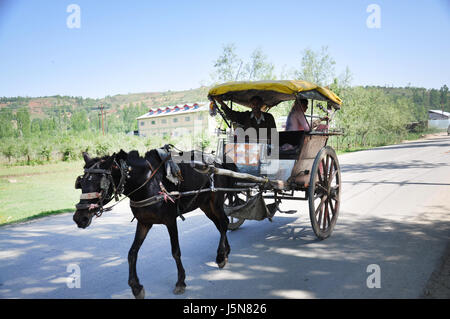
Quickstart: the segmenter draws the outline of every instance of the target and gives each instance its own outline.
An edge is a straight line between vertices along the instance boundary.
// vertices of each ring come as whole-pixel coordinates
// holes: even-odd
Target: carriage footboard
[[[240,205],[234,206],[224,206],[224,210],[226,215],[230,217],[241,219],[258,220],[262,220],[266,218],[272,218],[275,212],[275,209],[270,209],[266,205],[261,192],[252,197],[246,202]]]

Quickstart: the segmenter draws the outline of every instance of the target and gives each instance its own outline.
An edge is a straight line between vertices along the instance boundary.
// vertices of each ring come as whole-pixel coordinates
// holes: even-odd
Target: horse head
[[[75,184],[75,189],[81,189],[82,193],[80,197],[80,201],[76,204],[76,210],[73,219],[79,228],[85,228],[89,226],[94,215],[99,216],[103,210],[103,205],[105,205],[120,193],[120,189],[123,185],[122,181],[123,169],[119,163],[120,158],[124,156],[125,152],[122,151],[118,154],[114,154],[110,156],[106,156],[99,158],[91,158],[88,153],[84,152],[83,157],[85,162],[84,169],[84,174],[77,177]]]

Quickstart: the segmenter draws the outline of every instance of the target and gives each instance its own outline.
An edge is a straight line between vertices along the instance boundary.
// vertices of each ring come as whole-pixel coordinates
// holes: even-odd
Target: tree
[[[328,47],[325,46],[321,48],[321,51],[316,52],[310,49],[304,50],[303,55],[301,61],[301,69],[295,72],[296,79],[312,82],[318,85],[325,86],[330,83],[334,77],[334,66],[336,63],[333,58],[329,55],[328,51]]]
[[[349,88],[353,79],[353,75],[351,72],[349,67],[347,65],[345,71],[341,74],[340,75],[338,79],[338,85],[342,88]]]
[[[212,76],[215,82],[223,82],[234,81],[238,78],[243,62],[238,56],[235,52],[236,48],[234,44],[228,44],[223,47],[223,51],[221,56],[214,62],[215,71]]]
[[[19,151],[17,147],[17,145],[14,140],[14,142],[6,143],[2,145],[2,153],[8,158],[8,162],[10,163],[12,157],[16,157],[18,155]]]
[[[47,162],[50,161],[52,153],[53,147],[52,145],[47,143],[47,144],[40,145],[39,155],[43,157]]]
[[[31,133],[34,135],[32,136],[38,135],[41,131],[41,123],[42,123],[41,119],[37,118],[36,118],[32,120],[31,125]]]
[[[70,121],[70,125],[73,130],[79,132],[84,131],[88,129],[89,125],[88,119],[86,111],[83,110],[78,112],[73,113],[71,118]]]
[[[431,89],[429,93],[429,104],[430,108],[440,108],[439,97],[439,91],[436,89]]]
[[[41,125],[41,133],[45,134],[49,134],[53,133],[56,129],[57,128],[57,124],[59,121],[59,119],[57,119],[54,117],[52,118],[47,118],[42,120]]]
[[[413,102],[417,105],[422,105],[424,104],[423,95],[419,94],[419,89],[413,89]]]
[[[22,136],[26,137],[30,136],[31,132],[31,122],[30,115],[29,111],[27,107],[22,107],[17,110],[16,116],[18,129],[20,133],[18,133]]]
[[[261,80],[273,80],[276,78],[274,74],[274,65],[267,61],[267,57],[260,48],[256,48],[253,52],[251,56],[250,61],[245,64],[243,76],[246,80],[250,81]]]
[[[412,112],[414,116],[417,121],[423,121],[426,119],[427,113],[426,108],[425,110],[425,105],[423,97],[423,94],[420,93],[420,89],[413,88],[412,103],[414,107],[413,108]]]
[[[341,111],[337,113],[336,118],[337,127],[344,129],[346,136],[357,137],[361,139],[364,144],[367,138],[379,136],[388,136],[386,135],[400,136],[404,134],[406,125],[413,120],[413,116],[409,106],[411,102],[407,97],[394,98],[393,96],[385,94],[382,89],[374,88],[353,87],[344,91],[341,97],[344,102]]]
[[[448,89],[447,85],[444,84],[440,89],[440,100],[441,110],[443,111],[447,110],[448,100],[448,93],[449,89]]]
[[[0,110],[0,138],[7,137],[13,137],[15,134],[15,127],[14,129],[13,122],[14,116],[11,109],[5,109],[7,108]]]
[[[26,160],[27,165],[30,165],[31,161],[31,158],[34,154],[34,150],[29,139],[24,141],[20,148],[20,154],[24,156],[25,157],[27,161]]]

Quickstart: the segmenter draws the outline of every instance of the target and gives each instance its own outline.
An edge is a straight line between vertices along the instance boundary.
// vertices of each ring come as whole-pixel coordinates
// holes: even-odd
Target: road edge
[[[425,299],[450,299],[450,242],[448,242],[444,252],[431,275],[430,276],[420,298]]]

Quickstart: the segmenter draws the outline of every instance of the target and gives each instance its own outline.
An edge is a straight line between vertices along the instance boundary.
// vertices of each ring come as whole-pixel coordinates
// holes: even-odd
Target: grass
[[[51,215],[52,214],[74,211],[75,205],[79,199],[79,190],[74,190],[74,184],[76,177],[82,173],[83,161],[75,162],[63,162],[38,166],[0,166],[0,225],[8,224],[33,218]]]

